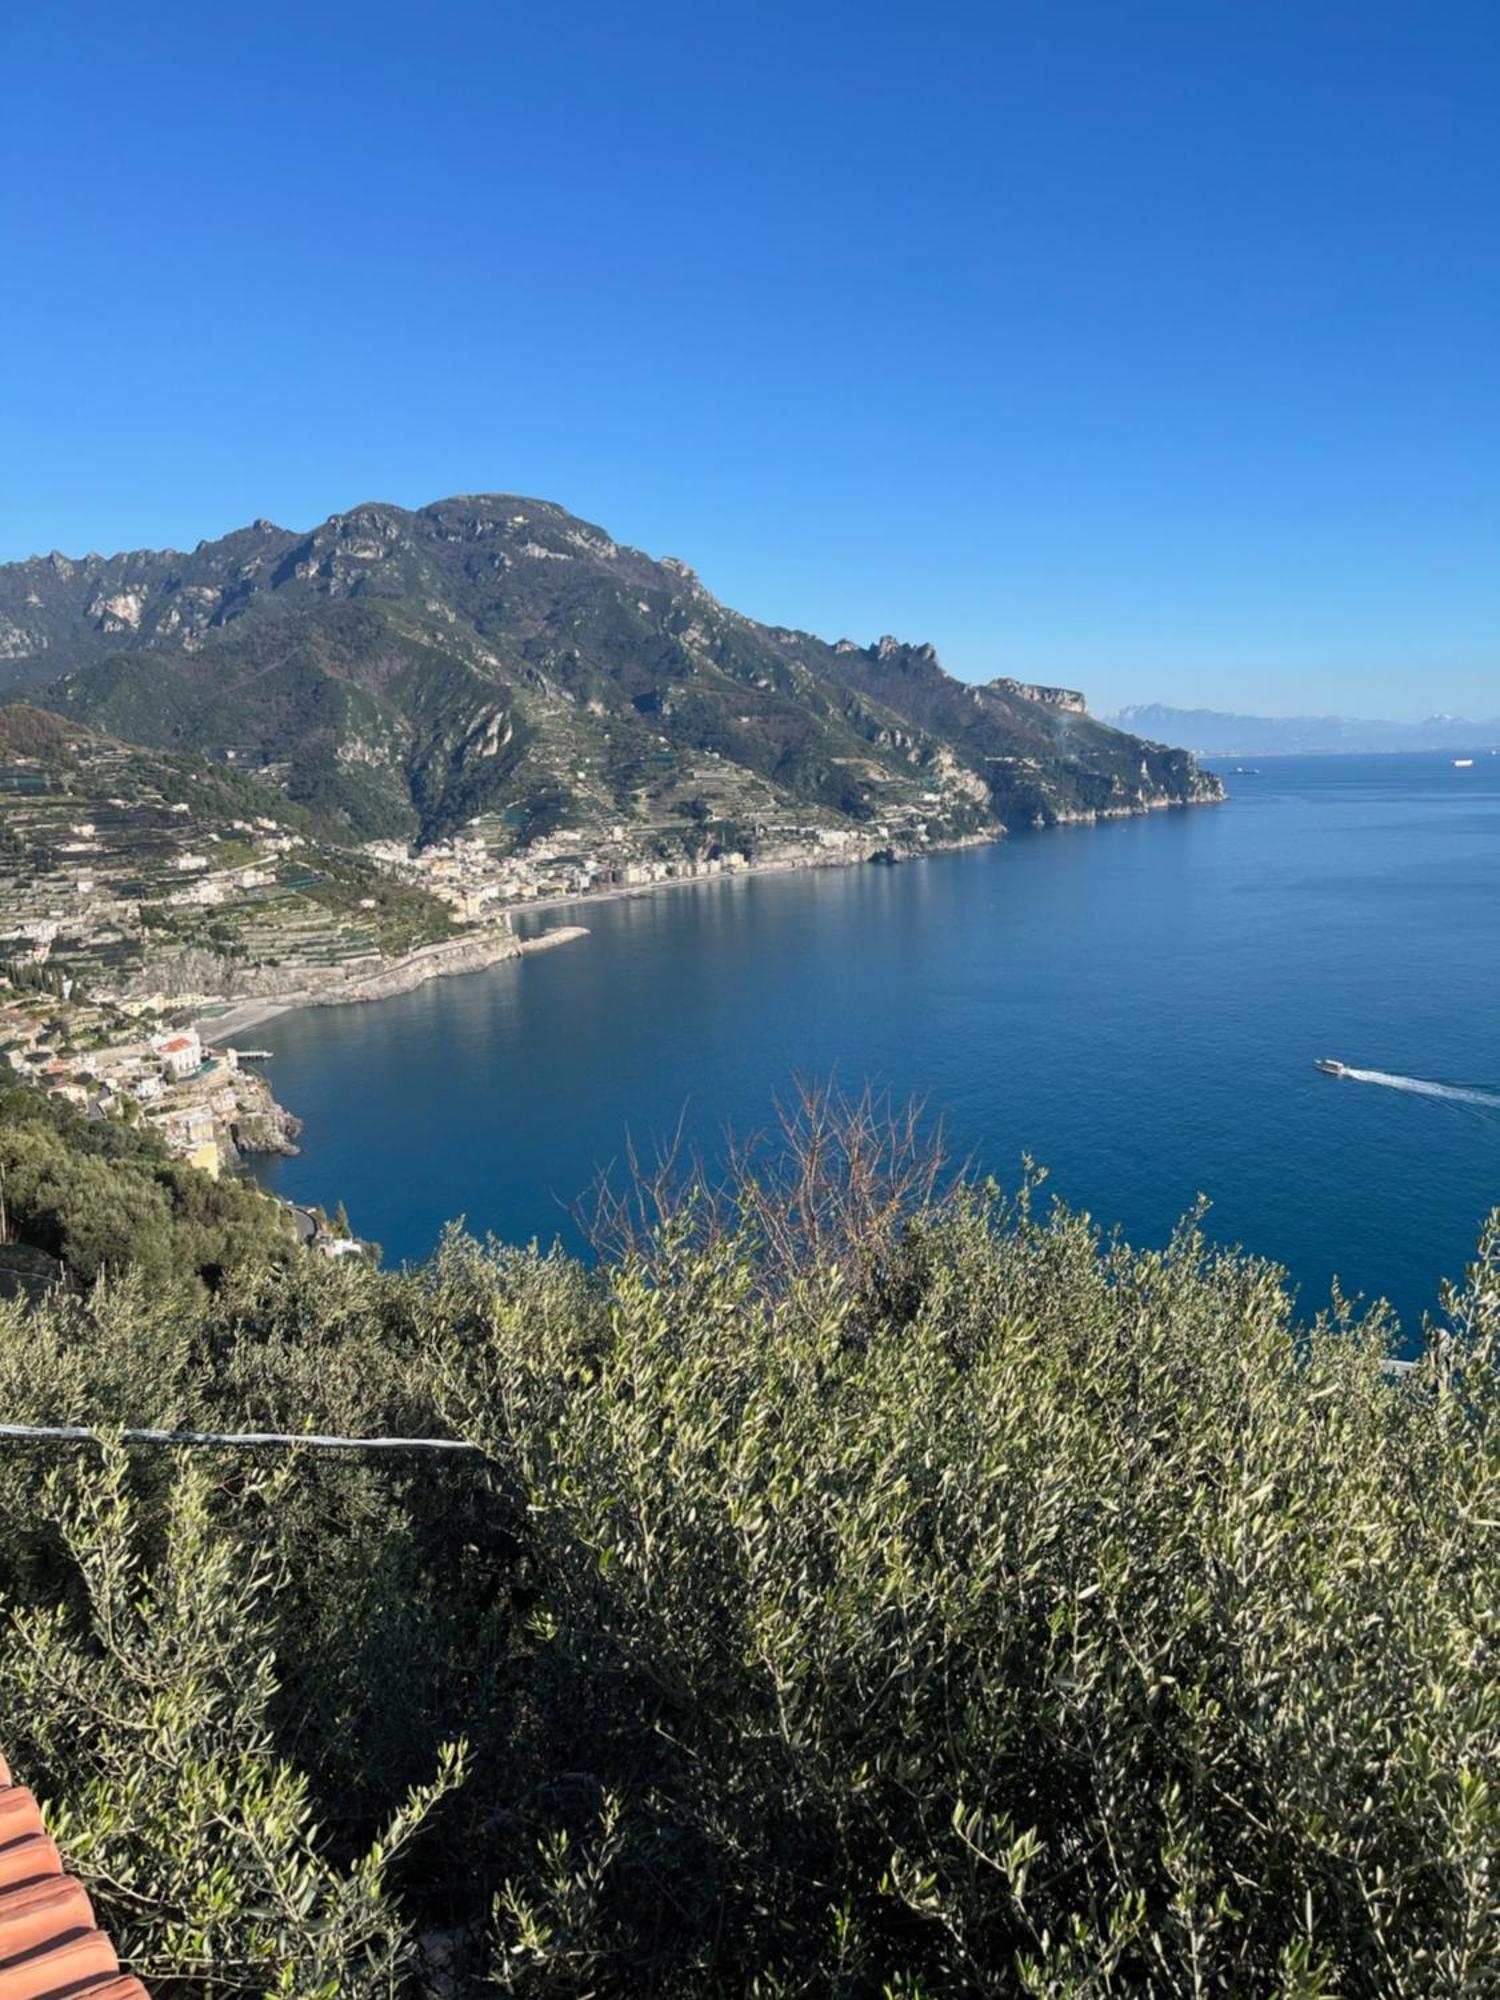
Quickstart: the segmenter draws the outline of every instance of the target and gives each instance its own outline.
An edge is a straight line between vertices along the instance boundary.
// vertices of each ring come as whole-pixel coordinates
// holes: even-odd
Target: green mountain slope
[[[436,838],[477,817],[501,844],[521,845],[560,828],[667,827],[700,819],[926,830],[932,838],[1215,796],[1218,788],[1187,758],[1092,721],[1077,697],[1000,680],[976,689],[947,676],[930,649],[885,642],[867,650],[753,622],[715,601],[680,561],[652,559],[546,502],[485,495],[444,501],[419,511],[367,504],[300,536],[263,521],[192,551],[42,559],[0,567],[0,689],[27,687],[30,699],[137,742],[225,758],[269,775],[290,797],[336,815],[354,837]]]

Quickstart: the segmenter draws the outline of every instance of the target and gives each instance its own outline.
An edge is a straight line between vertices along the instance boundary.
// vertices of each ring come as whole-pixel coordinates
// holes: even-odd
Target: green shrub
[[[26,1088],[0,1089],[0,1188],[11,1233],[61,1261],[74,1281],[88,1285],[104,1273],[138,1272],[163,1280],[189,1273],[212,1284],[229,1268],[241,1269],[290,1255],[294,1248],[283,1210],[253,1184],[228,1177],[218,1181],[170,1155],[154,1133],[137,1127],[133,1117],[120,1121],[89,1119],[60,1100]]]
[[[156,1981],[194,1981],[222,1953],[230,1991],[319,1992],[329,1959],[275,1914],[281,1884],[302,1884],[349,1960],[399,1991],[539,1995],[1488,1994],[1500,1988],[1500,1688],[1493,1668],[1500,1627],[1500,1220],[1412,1376],[1382,1368],[1397,1332],[1385,1313],[1297,1324],[1277,1269],[1210,1246],[1193,1220],[1159,1253],[1102,1239],[1085,1218],[966,1187],[898,1214],[854,1147],[831,1175],[764,1177],[730,1203],[669,1199],[597,1269],[451,1237],[426,1269],[400,1276],[305,1259],[205,1293],[125,1282],[36,1310],[0,1306],[0,1396],[8,1416],[469,1437],[483,1458],[292,1459],[269,1485],[231,1455],[192,1475],[158,1456],[80,1458],[49,1486],[42,1453],[0,1460],[0,1535],[9,1554],[0,1710],[19,1761],[61,1807],[71,1855]],[[470,1745],[463,1785],[412,1815],[408,1850],[378,1881],[361,1859],[460,1738]],[[254,1894],[231,1800],[277,1832]],[[163,1727],[185,1746],[190,1781],[145,1754]],[[221,1864],[233,1891],[203,1900]]]
[[[93,1463],[50,1476],[43,1490],[42,1526],[54,1531],[73,1602],[9,1606],[7,1642],[0,1664],[0,1697],[17,1752],[61,1794],[49,1822],[127,1962],[160,1994],[283,1995],[309,2000],[390,1994],[411,1957],[411,1940],[385,1889],[391,1864],[462,1775],[461,1751],[445,1748],[434,1782],[410,1794],[363,1856],[342,1870],[319,1852],[308,1780],[276,1754],[268,1719],[275,1691],[271,1605],[287,1580],[273,1559],[214,1527],[209,1474],[197,1468],[168,1475],[145,1508],[130,1494],[124,1454],[116,1444]],[[274,1505],[276,1481],[257,1481],[240,1497],[244,1507]]]

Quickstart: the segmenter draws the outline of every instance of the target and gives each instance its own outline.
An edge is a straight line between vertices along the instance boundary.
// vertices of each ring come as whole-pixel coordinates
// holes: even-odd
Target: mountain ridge
[[[267,774],[293,799],[341,816],[352,838],[440,839],[475,821],[502,848],[623,823],[653,838],[705,821],[745,828],[810,823],[934,841],[1216,797],[1217,786],[1187,755],[1112,729],[1089,716],[1081,694],[1005,677],[969,684],[947,675],[933,648],[885,637],[869,647],[757,621],[716,600],[681,557],[654,558],[547,500],[488,494],[450,497],[417,509],[365,501],[301,532],[261,518],[188,551],[136,550],[74,558],[56,552],[0,567],[0,689],[132,741],[232,760]]]

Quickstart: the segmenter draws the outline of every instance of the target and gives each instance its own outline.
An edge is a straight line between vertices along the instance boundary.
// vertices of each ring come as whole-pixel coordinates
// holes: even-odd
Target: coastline
[[[204,1042],[219,1046],[282,1014],[308,1007],[365,1004],[412,990],[434,978],[487,969],[491,965],[564,945],[587,935],[586,926],[565,925],[533,938],[487,936],[482,932],[429,945],[352,983],[332,989],[306,989],[227,1002],[223,1011],[201,1014],[193,1023]]]
[[[475,963],[432,963],[434,956],[452,953],[455,944],[476,942],[471,938],[428,946],[351,986],[322,991],[302,990],[278,995],[252,996],[226,1004],[224,1013],[204,1014],[194,1023],[204,1041],[219,1044],[281,1015],[307,1007],[357,1004],[394,996],[435,978],[487,968],[491,964],[553,948],[588,934],[586,925],[564,925],[530,937],[512,936],[508,948],[483,956]],[[701,888],[763,876],[869,864],[867,854],[828,853],[749,864],[743,869],[715,875],[677,877],[546,897],[507,906],[504,915],[511,920],[622,900],[653,897],[665,891]],[[953,853],[1005,839],[1006,828],[994,830],[932,848],[932,854]],[[408,968],[422,966],[419,977],[404,977]]]
[[[850,854],[831,851],[800,857],[761,862],[714,875],[673,877],[645,883],[613,885],[603,889],[566,893],[507,906],[512,920],[529,915],[629,899],[652,897],[662,891],[708,887],[763,876],[870,865],[872,856],[864,853]],[[936,845],[923,852],[902,856],[899,865],[994,844],[1006,838],[1007,830],[998,826],[995,830]],[[540,943],[541,938],[524,942]]]
[[[530,937],[510,936],[507,948],[473,957],[471,949],[483,934],[427,946],[347,988],[248,997],[194,1023],[205,1041],[221,1043],[285,1013],[311,1006],[355,1004],[393,996],[437,977],[481,969],[509,958],[549,949],[587,934],[586,925],[566,925]],[[621,900],[655,897],[658,893],[812,870],[871,865],[871,854],[829,851],[756,862],[740,869],[715,875],[670,877],[653,881],[556,895],[506,906],[505,915],[510,921]],[[1138,805],[1059,815],[1045,831],[1067,826],[1086,826],[1168,810],[1223,803],[1223,793],[1191,799],[1156,798]],[[898,866],[994,844],[1009,838],[1010,828],[1000,825],[898,857]]]
[[[697,888],[764,875],[776,875],[812,870],[870,865],[873,854],[829,851],[799,857],[751,863],[746,867],[717,875],[667,878],[657,881],[561,894],[506,906],[511,919],[612,901],[653,896],[662,891]],[[1226,803],[1227,793],[1186,799],[1158,798],[1139,805],[1104,808],[1084,813],[1062,813],[1043,825],[1029,826],[1022,831],[1053,831],[1065,828],[1088,827],[1151,814]],[[897,856],[899,866],[997,844],[1012,836],[1012,828],[999,824],[989,829]]]
[[[691,888],[819,869],[873,865],[874,852],[819,851],[762,861],[728,873],[682,876],[547,897],[506,909],[503,933],[499,926],[429,945],[356,981],[337,987],[247,997],[200,1016],[194,1023],[204,1043],[221,1047],[280,1015],[307,1007],[358,1004],[396,996],[440,977],[483,970],[496,963],[555,948],[588,935],[587,927],[576,923],[559,925],[533,936],[517,936],[513,920],[532,914],[543,916],[592,904],[655,896],[663,890]],[[1221,794],[1188,800],[1155,799],[1137,806],[1058,816],[1051,827],[1088,825],[1192,805],[1221,803]],[[1010,829],[998,824],[991,828],[895,857],[898,865],[994,845],[1007,837]],[[268,1090],[271,1106],[284,1113]]]

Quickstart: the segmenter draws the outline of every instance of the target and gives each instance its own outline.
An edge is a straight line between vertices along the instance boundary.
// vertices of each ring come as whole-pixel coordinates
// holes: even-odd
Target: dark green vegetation
[[[652,560],[546,502],[485,495],[451,499],[419,511],[363,505],[301,536],[263,521],[189,553],[147,552],[72,561],[57,555],[0,568],[0,685],[132,741],[233,757],[274,776],[293,798],[335,815],[358,837],[447,834],[474,816],[497,815],[512,839],[629,819],[671,823],[707,784],[714,817],[786,818],[811,809],[857,824],[919,814],[941,835],[1217,795],[1189,758],[1103,726],[1051,691],[999,680],[976,690],[949,679],[927,647],[830,645],[807,634],[759,625],[719,605],[680,562]]]
[[[111,1120],[89,1119],[59,1100],[26,1087],[0,1088],[0,1188],[8,1236],[59,1261],[71,1281],[85,1286],[104,1274],[131,1271],[150,1284],[181,1279],[215,1285],[229,1267],[241,1270],[284,1258],[293,1246],[283,1209],[249,1182],[212,1179],[170,1156],[154,1134]]]
[[[350,1459],[10,1448],[0,1460],[5,1596],[0,1692],[8,1752],[50,1801],[64,1846],[124,1949],[157,1994],[910,1995],[1492,1994],[1500,1982],[1500,1684],[1494,1672],[1500,1600],[1500,1235],[1492,1230],[1442,1343],[1402,1382],[1382,1373],[1387,1321],[1297,1327],[1276,1270],[1208,1247],[1191,1225],[1160,1255],[1101,1241],[1085,1220],[973,1189],[938,1197],[857,1130],[852,1145],[816,1113],[789,1173],[763,1165],[736,1205],[669,1201],[595,1269],[452,1238],[427,1268],[401,1276],[301,1259],[205,1293],[130,1279],[30,1314],[0,1306],[0,1405],[7,1419],[462,1436],[483,1456]]]

